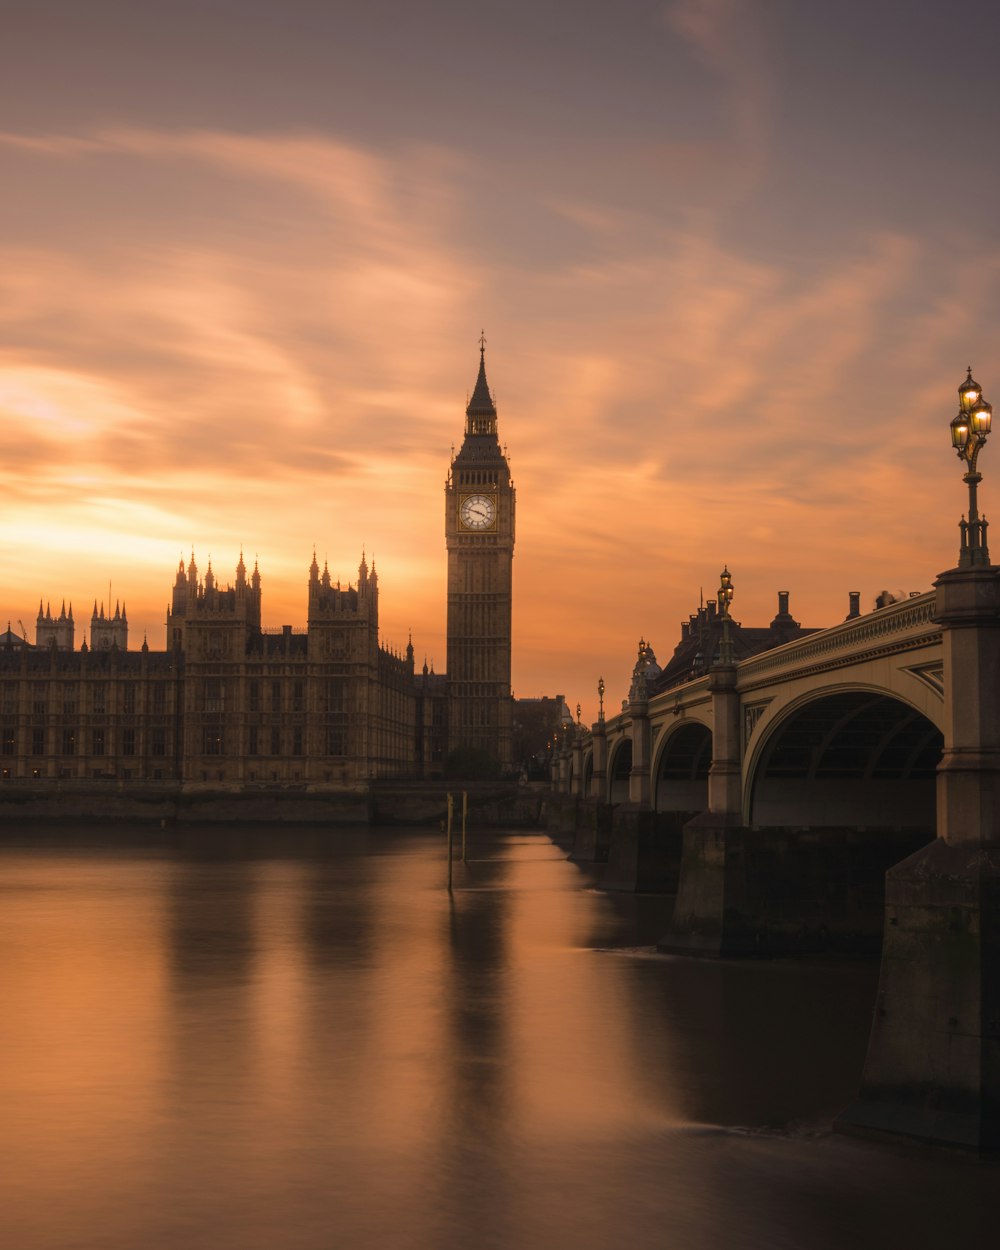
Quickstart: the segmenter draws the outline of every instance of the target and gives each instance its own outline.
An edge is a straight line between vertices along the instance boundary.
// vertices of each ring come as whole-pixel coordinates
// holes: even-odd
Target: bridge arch
[[[628,802],[629,796],[629,781],[632,765],[632,740],[628,737],[622,737],[613,745],[609,759],[607,779],[608,791],[608,801],[613,804]]]
[[[758,739],[745,768],[744,821],[757,827],[858,827],[926,830],[928,838],[935,836],[936,770],[944,744],[940,730],[917,705],[883,689],[861,686],[841,686],[801,697],[789,704]]]
[[[653,810],[658,811],[677,811],[699,813],[708,809],[708,772],[712,757],[712,735],[708,726],[697,720],[686,720],[670,728],[663,736],[658,746],[653,765]]]
[[[593,763],[593,749],[592,746],[583,751],[581,764],[582,772],[582,788],[580,791],[581,797],[589,797],[591,793],[591,788],[594,768]]]

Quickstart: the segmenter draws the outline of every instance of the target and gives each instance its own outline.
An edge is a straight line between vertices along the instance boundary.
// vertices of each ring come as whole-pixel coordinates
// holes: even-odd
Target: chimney
[[[778,591],[778,616],[787,616],[789,613],[789,591]]]
[[[848,620],[856,618],[861,615],[860,608],[860,591],[851,591],[849,594],[849,606]]]

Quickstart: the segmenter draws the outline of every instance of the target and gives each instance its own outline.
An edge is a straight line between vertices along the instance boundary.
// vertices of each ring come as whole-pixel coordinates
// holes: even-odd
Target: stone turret
[[[378,577],[373,565],[370,571],[364,551],[358,570],[358,585],[342,587],[339,579],[334,586],[326,562],[320,576],[315,551],[309,571],[308,590],[308,620],[310,624],[334,620],[341,620],[348,616],[364,617],[377,628],[378,616]]]
[[[92,651],[108,651],[114,647],[122,651],[127,650],[128,623],[124,605],[119,605],[116,601],[114,615],[111,614],[109,601],[107,616],[102,602],[99,610],[95,600],[90,629],[90,646]]]
[[[53,616],[50,605],[46,605],[44,613],[40,601],[36,629],[36,646],[40,648],[53,647],[60,651],[73,651],[75,628],[71,603],[68,612],[64,600],[59,616]]]
[[[231,624],[245,631],[259,631],[261,619],[261,600],[260,577],[256,563],[248,586],[246,571],[242,551],[236,569],[235,585],[221,586],[214,573],[210,559],[203,584],[199,582],[196,562],[193,551],[185,576],[182,563],[175,581],[171,605],[167,613],[167,643],[169,648],[184,647],[188,628],[196,622],[211,622],[218,625]]]

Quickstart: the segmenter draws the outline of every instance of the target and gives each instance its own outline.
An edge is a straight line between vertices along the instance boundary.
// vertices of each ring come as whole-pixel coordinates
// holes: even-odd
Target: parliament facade
[[[271,784],[356,789],[379,777],[439,777],[448,765],[490,762],[501,772],[511,768],[511,601],[515,495],[505,454],[500,446],[481,342],[479,373],[466,413],[465,438],[450,467],[445,489],[448,568],[447,674],[415,669],[413,643],[398,655],[379,642],[379,576],[362,555],[357,582],[343,587],[313,560],[309,572],[306,629],[262,627],[261,577],[257,566],[248,574],[241,555],[232,583],[221,586],[210,565],[201,579],[193,554],[177,571],[167,614],[165,650],[129,649],[125,608],[94,607],[89,640],[76,649],[73,611],[39,608],[34,645],[8,628],[0,637],[0,776],[4,780],[97,779],[253,787]]]

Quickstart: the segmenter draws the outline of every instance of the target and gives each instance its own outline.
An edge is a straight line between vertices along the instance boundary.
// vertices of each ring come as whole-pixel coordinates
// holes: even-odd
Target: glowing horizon
[[[228,581],[240,555],[260,563],[265,624],[304,627],[312,550],[343,583],[353,582],[363,549],[378,562],[382,642],[445,669],[444,481],[478,363],[478,334],[485,325],[487,369],[518,493],[514,583],[514,694],[563,694],[592,720],[603,675],[611,711],[624,695],[640,635],[666,660],[701,592],[714,597],[724,564],[733,572],[735,619],[766,625],[783,589],[804,626],[832,625],[848,614],[848,594],[925,590],[955,560],[965,496],[948,429],[968,361],[988,397],[1000,394],[1000,367],[990,330],[1000,303],[1000,251],[988,205],[994,172],[977,158],[994,133],[993,101],[942,100],[936,88],[963,11],[911,4],[905,31],[892,13],[812,12],[782,0],[767,16],[740,0],[632,1],[615,13],[584,0],[574,25],[515,0],[503,15],[462,16],[447,0],[434,0],[435,24],[375,3],[331,16],[299,2],[287,29],[266,5],[247,0],[233,45],[214,42],[208,12],[176,20],[145,10],[108,42],[100,4],[88,24],[68,2],[56,27],[25,11],[10,22],[19,58],[9,77],[0,158],[7,193],[0,209],[0,409],[8,432],[1,476],[7,542],[0,619],[33,628],[38,601],[74,602],[78,644],[108,588],[129,607],[130,645],[164,646],[164,617],[179,556]],[[976,196],[954,196],[960,172],[976,169]],[[988,448],[981,504],[989,515],[993,486]],[[883,56],[891,44],[899,72],[887,84]]]

